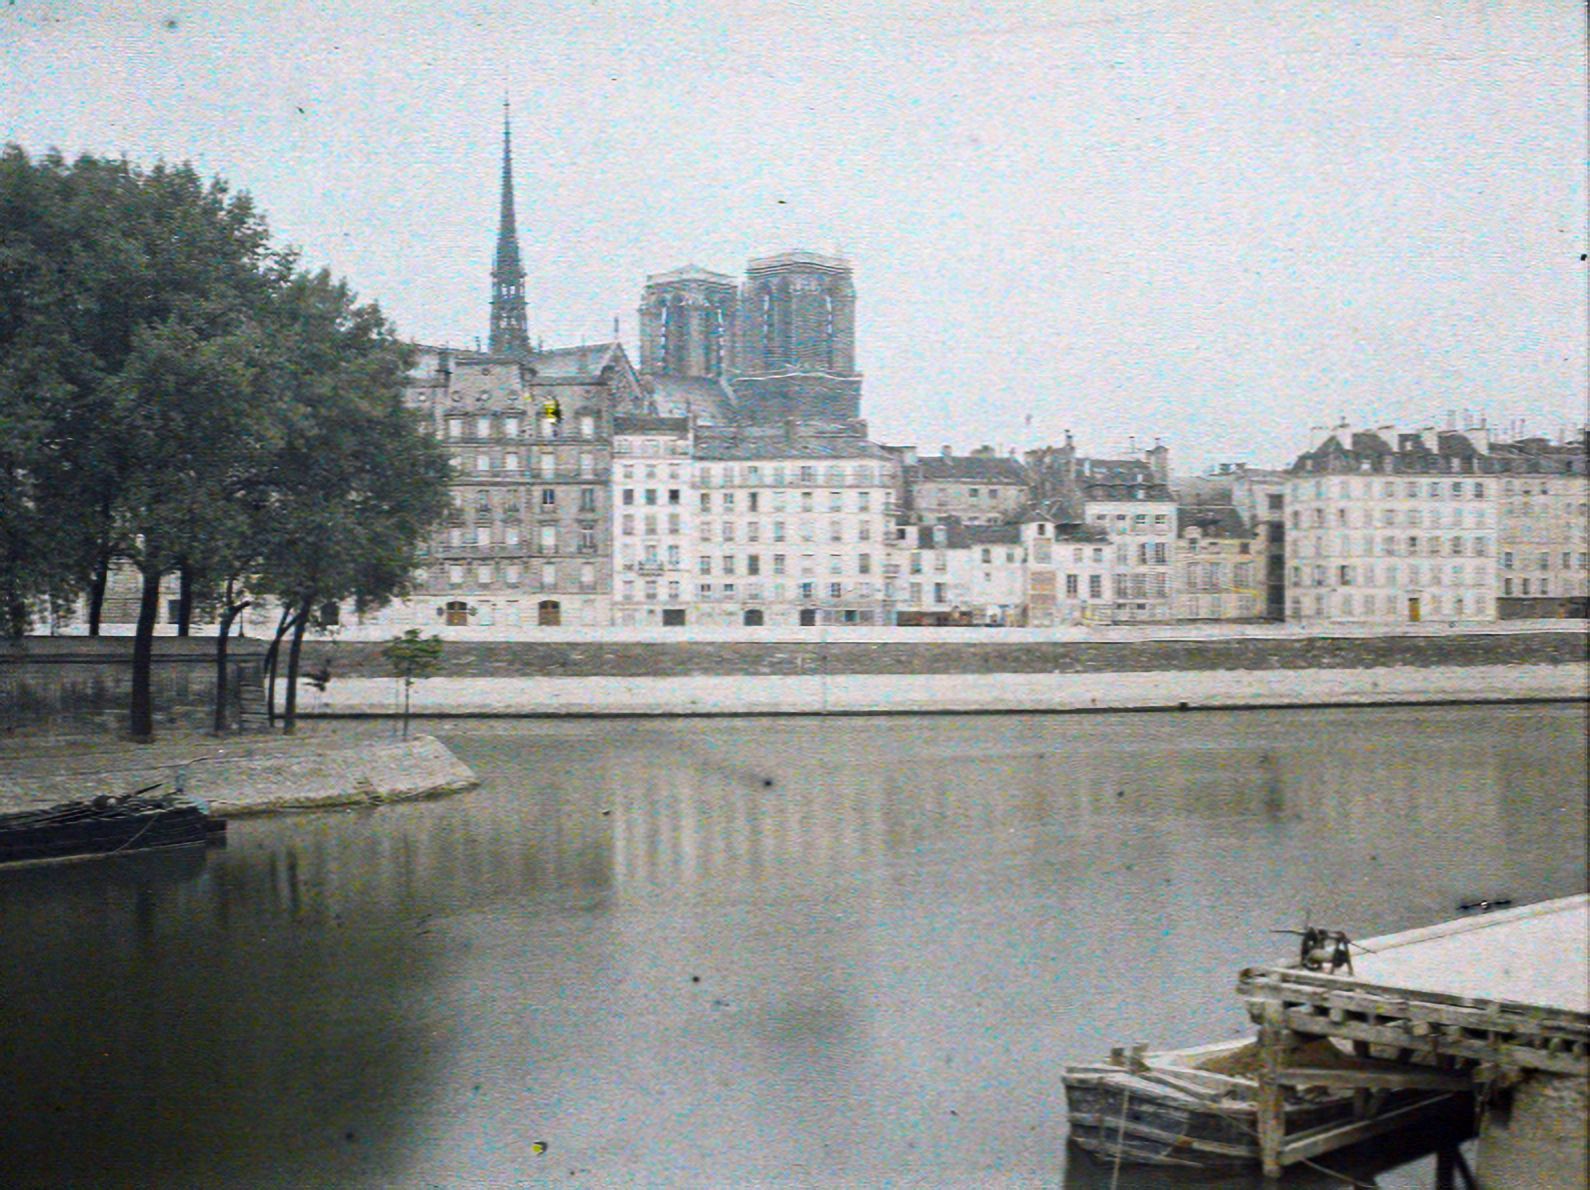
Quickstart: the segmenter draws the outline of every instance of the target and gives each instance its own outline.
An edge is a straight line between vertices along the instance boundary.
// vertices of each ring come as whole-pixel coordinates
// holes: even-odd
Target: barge
[[[224,845],[226,821],[213,816],[204,800],[175,793],[157,794],[159,783],[121,795],[103,795],[48,807],[0,815],[0,865],[44,862],[173,847]]]

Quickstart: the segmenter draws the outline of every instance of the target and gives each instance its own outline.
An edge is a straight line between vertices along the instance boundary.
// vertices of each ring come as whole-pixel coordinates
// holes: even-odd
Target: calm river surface
[[[1247,1031],[1233,983],[1241,966],[1284,957],[1292,942],[1269,931],[1313,920],[1363,937],[1448,919],[1466,898],[1541,900],[1585,890],[1586,711],[1583,704],[1128,715],[429,722],[485,779],[481,790],[442,802],[234,822],[226,850],[0,874],[1,1182],[100,1186],[652,1184],[1109,1185],[1109,1172],[1065,1151],[1061,1063],[1102,1057],[1115,1043],[1194,1044]],[[1379,1186],[1429,1186],[1426,1166],[1375,1175]],[[1122,1187],[1172,1184],[1122,1173]],[[327,729],[386,734],[386,724]]]

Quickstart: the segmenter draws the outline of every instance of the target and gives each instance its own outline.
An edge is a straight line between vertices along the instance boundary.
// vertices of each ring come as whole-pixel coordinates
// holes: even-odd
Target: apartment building
[[[1110,590],[1114,553],[1105,531],[1082,522],[1080,515],[1068,511],[1063,501],[1034,507],[1019,526],[1026,558],[1026,590],[1022,620],[1027,626],[1040,627],[1112,622],[1115,604]]]
[[[698,428],[695,436],[696,616],[705,625],[879,625],[893,622],[883,568],[894,518],[898,463],[885,449],[852,434],[803,428],[790,420],[781,427]]]
[[[1255,620],[1264,617],[1266,606],[1266,571],[1265,526],[1251,527],[1232,504],[1183,507],[1177,509],[1178,536],[1176,546],[1175,619],[1187,621]]]
[[[919,522],[928,523],[953,519],[965,526],[1011,524],[1029,500],[1029,487],[1025,470],[1016,458],[1001,458],[989,447],[982,447],[965,456],[955,456],[948,445],[936,456],[918,456],[913,448],[903,448],[907,461],[902,472],[906,493],[906,508]]]
[[[896,623],[910,626],[1003,626],[1019,622],[1025,598],[1025,555],[1019,524],[967,525],[952,518],[932,524],[909,523],[897,526],[889,568],[900,576],[892,582],[896,597]]]
[[[695,510],[697,502],[693,472],[691,421],[687,418],[619,414],[613,418],[613,458],[612,539],[614,543],[613,624],[624,626],[684,626],[692,622],[695,602],[696,549]]]
[[[1490,452],[1498,473],[1499,495],[1497,611],[1501,618],[1585,617],[1590,611],[1590,545],[1586,542],[1590,520],[1590,477],[1586,473],[1586,440],[1583,431],[1577,437],[1556,443],[1538,437],[1492,444]]]
[[[1311,447],[1290,470],[1286,498],[1287,517],[1288,619],[1305,622],[1390,623],[1423,621],[1482,621],[1495,619],[1499,481],[1481,433],[1428,430],[1398,434],[1391,426],[1363,432],[1340,426],[1316,430]]]

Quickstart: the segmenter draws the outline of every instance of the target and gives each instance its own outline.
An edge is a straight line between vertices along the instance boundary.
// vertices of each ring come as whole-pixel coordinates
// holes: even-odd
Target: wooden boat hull
[[[178,795],[151,797],[140,794],[118,798],[104,797],[61,805],[42,810],[0,815],[0,864],[39,862],[171,847],[224,844],[225,820],[213,818],[204,802]]]
[[[1121,1068],[1091,1067],[1069,1069],[1065,1078],[1071,1144],[1105,1161],[1114,1161],[1118,1152],[1122,1162],[1190,1168],[1223,1169],[1256,1165],[1259,1159],[1255,1106],[1229,1098],[1199,1098],[1138,1077]],[[1351,1118],[1351,1097],[1334,1097],[1315,1103],[1290,1103],[1285,1109],[1288,1128],[1299,1130]]]

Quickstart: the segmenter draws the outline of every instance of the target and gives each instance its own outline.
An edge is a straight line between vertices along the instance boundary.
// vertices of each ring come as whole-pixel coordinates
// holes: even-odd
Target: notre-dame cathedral
[[[694,380],[697,393],[716,385],[724,390],[734,422],[757,424],[792,418],[802,422],[849,423],[860,417],[861,377],[855,366],[855,292],[851,268],[843,258],[799,250],[749,261],[744,283],[693,265],[648,277],[639,308],[641,373],[656,380],[661,394],[680,390],[679,380]]]
[[[799,250],[749,261],[744,282],[692,265],[647,277],[639,309],[640,358],[639,371],[659,414],[692,415],[708,423],[751,425],[783,422],[851,426],[859,419],[862,378],[855,362],[855,291],[851,266],[843,258]],[[517,237],[510,136],[505,109],[499,226],[493,267],[489,356],[534,363],[538,353],[528,334],[525,281]]]

